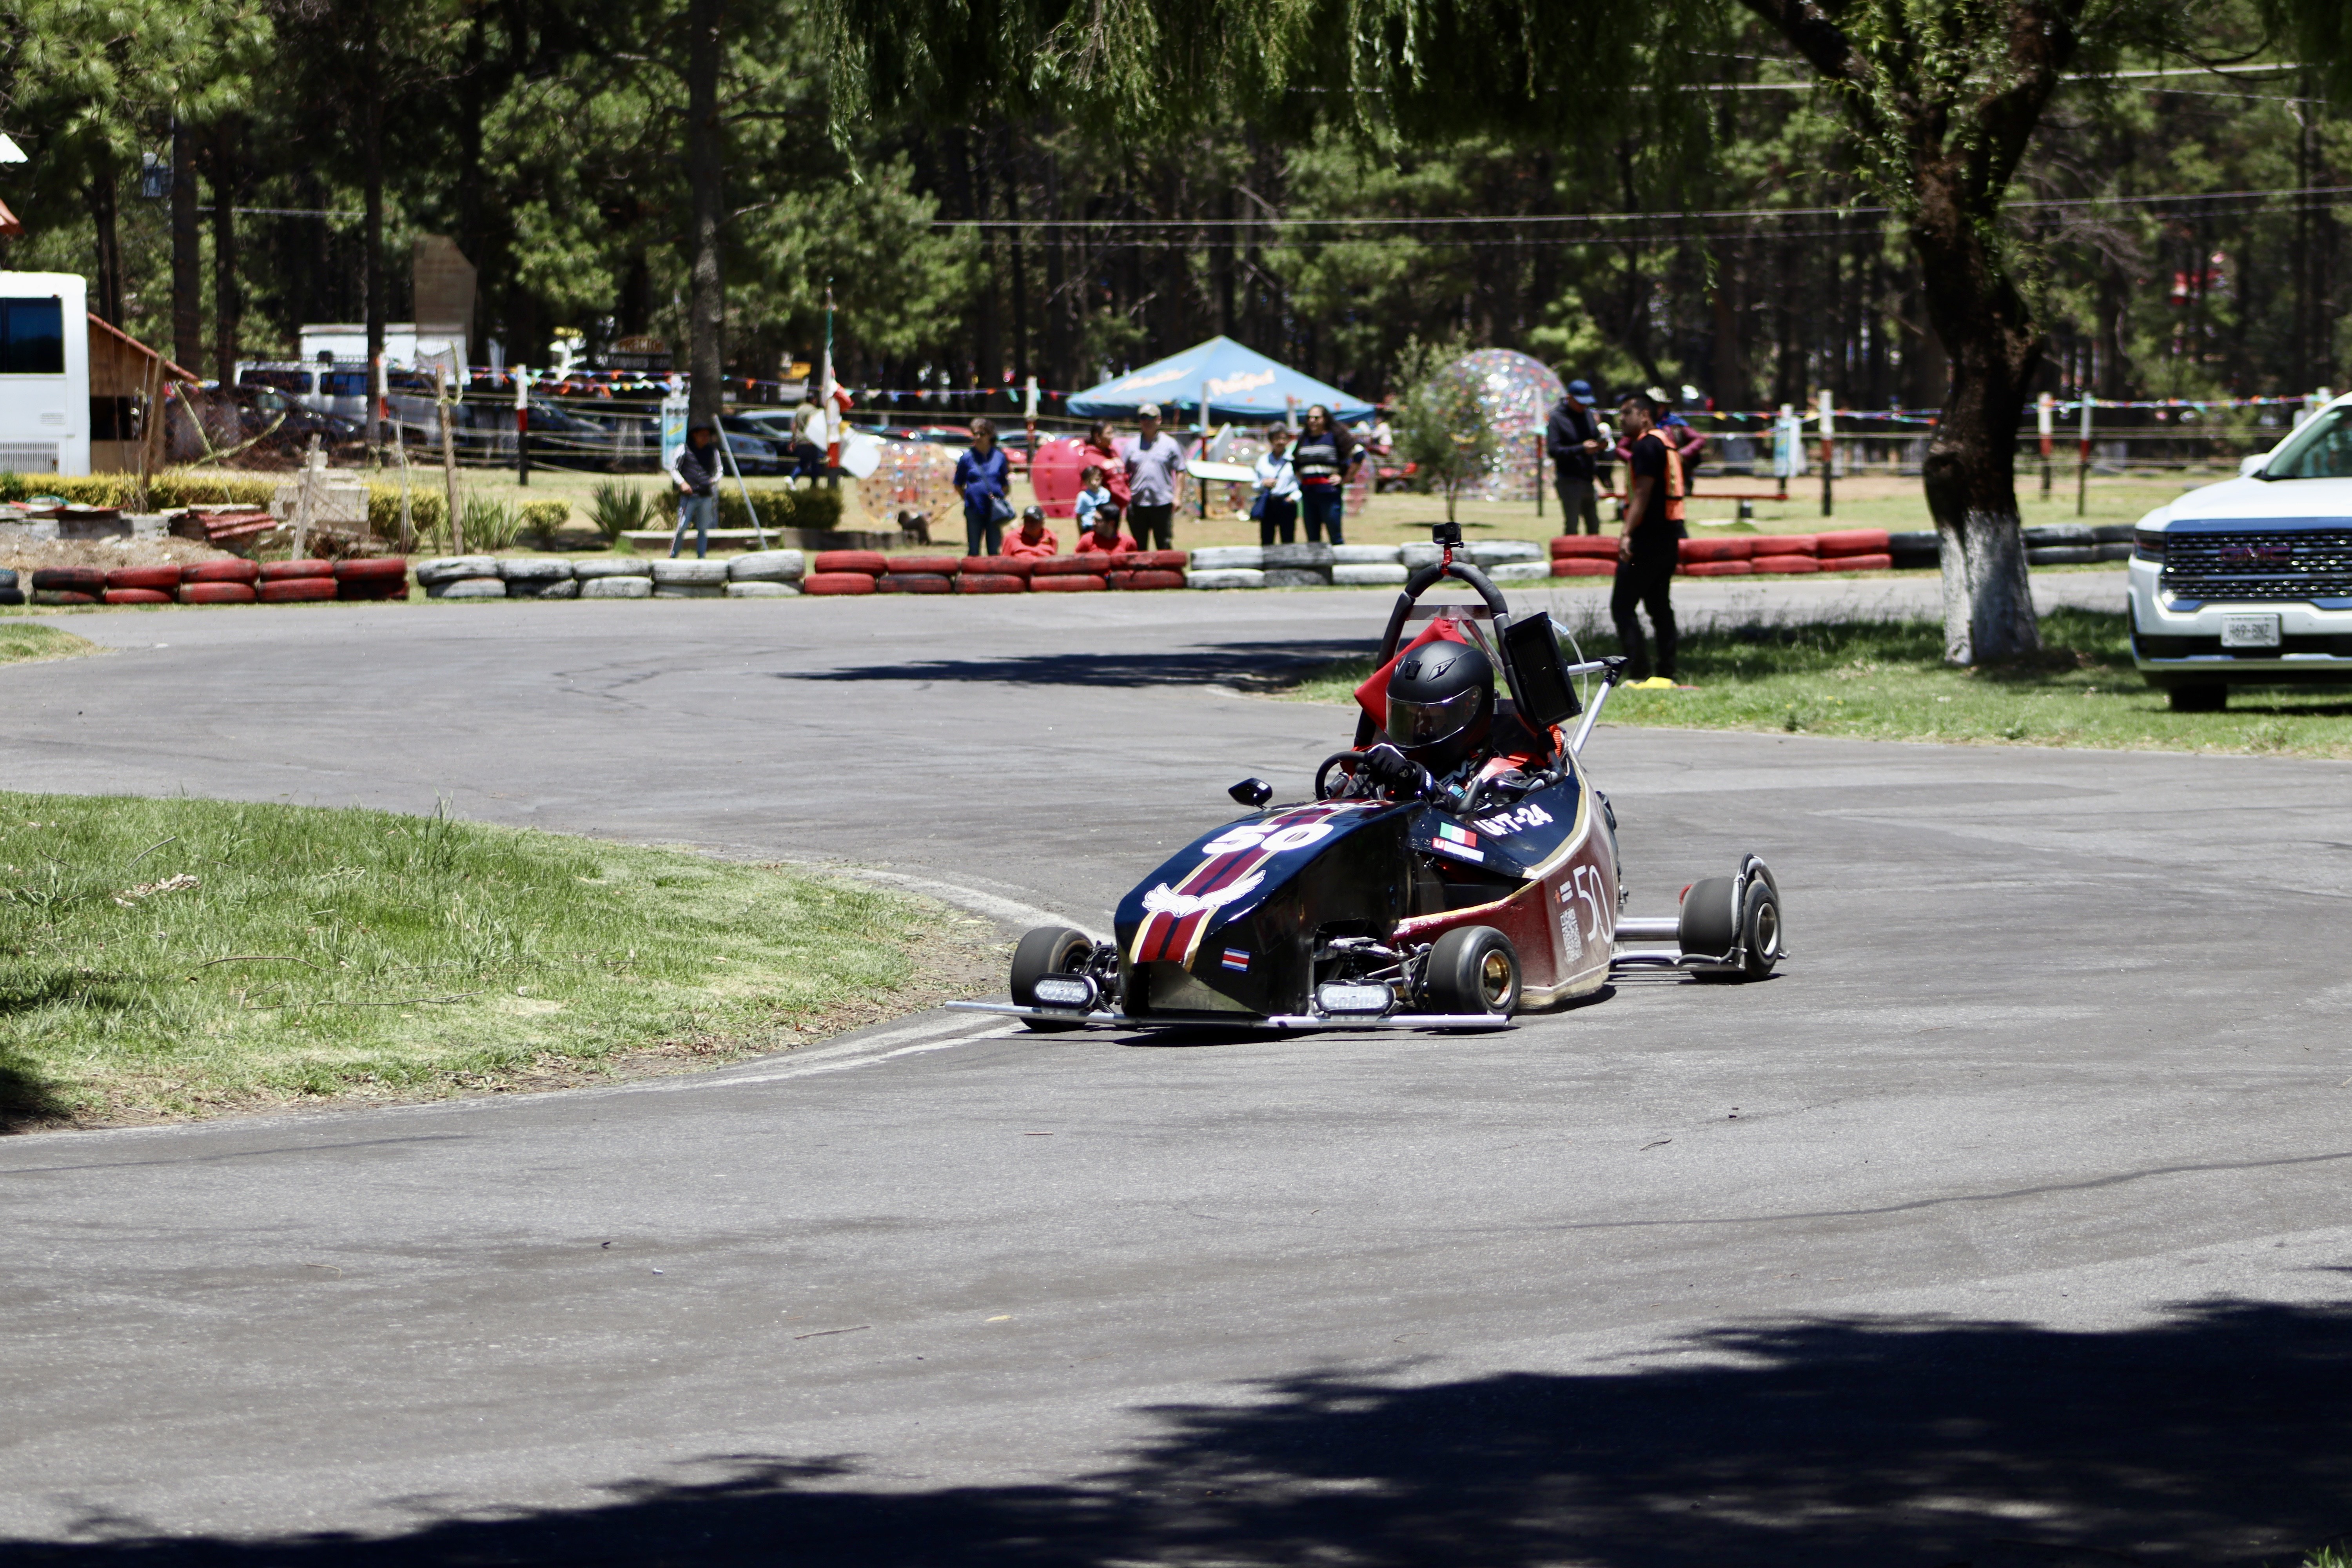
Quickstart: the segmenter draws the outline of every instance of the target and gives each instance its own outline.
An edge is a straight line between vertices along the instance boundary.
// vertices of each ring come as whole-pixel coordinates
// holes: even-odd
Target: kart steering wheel
[[[1348,750],[1331,754],[1318,766],[1314,778],[1315,796],[1318,801],[1342,797],[1359,783],[1358,769],[1365,754],[1361,750]],[[1345,782],[1337,789],[1329,788],[1329,776],[1336,768],[1342,771]]]

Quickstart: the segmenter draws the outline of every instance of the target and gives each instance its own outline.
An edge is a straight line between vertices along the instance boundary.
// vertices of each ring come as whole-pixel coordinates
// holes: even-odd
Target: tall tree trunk
[[[1072,355],[1070,326],[1073,310],[1066,289],[1066,232],[1055,226],[1048,229],[1045,246],[1045,348],[1044,374],[1050,384],[1066,387],[1076,384],[1070,369]],[[1057,222],[1062,216],[1058,174],[1058,156],[1049,146],[1044,154],[1042,170],[1046,218]]]
[[[215,374],[224,387],[235,384],[242,310],[234,203],[238,184],[237,159],[238,121],[231,115],[215,128],[211,162],[215,265]]]
[[[386,321],[383,244],[383,190],[382,142],[383,83],[379,22],[374,0],[362,0],[360,15],[360,65],[357,86],[360,100],[363,207],[362,263],[363,300],[368,371],[367,413],[363,426],[371,454],[379,446],[380,434],[373,392],[373,368],[383,353]]]
[[[1017,384],[1031,374],[1025,247],[1020,221],[1019,194],[1021,183],[1020,153],[1013,132],[1008,127],[1001,134],[1004,153],[1005,217],[1015,226],[1009,231],[1010,279],[1013,340],[1013,363]]]
[[[720,258],[720,228],[723,218],[723,157],[718,97],[722,49],[720,0],[688,0],[688,117],[687,159],[691,193],[691,237],[688,363],[690,374],[689,418],[714,426],[722,410],[724,308]]]
[[[172,122],[170,147],[171,180],[169,205],[172,248],[173,329],[173,357],[183,366],[194,367],[202,363],[202,271],[194,134],[184,121],[175,114]]]
[[[100,146],[93,161],[86,194],[94,226],[97,297],[90,308],[108,324],[120,328],[123,325],[125,288],[119,233],[119,196],[112,149]]]
[[[1920,205],[1910,225],[1910,238],[1921,262],[1927,313],[1949,358],[1950,387],[1923,465],[1923,487],[1941,539],[1947,662],[1962,665],[2015,657],[2041,647],[2021,536],[2013,468],[2017,428],[2042,353],[2043,334],[1951,180],[1928,168],[1919,177]]]

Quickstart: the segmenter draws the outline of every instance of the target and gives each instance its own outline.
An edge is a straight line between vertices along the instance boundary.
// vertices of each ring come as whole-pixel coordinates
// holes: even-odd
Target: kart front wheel
[[[1011,966],[1010,991],[1012,1002],[1020,1006],[1037,1006],[1034,987],[1038,979],[1049,974],[1084,973],[1092,955],[1094,943],[1085,933],[1071,928],[1035,928],[1027,932],[1017,944]],[[1028,1018],[1023,1020],[1029,1029],[1039,1032],[1060,1032],[1082,1027],[1077,1023]]]
[[[1749,880],[1742,901],[1743,974],[1748,980],[1763,979],[1770,973],[1782,952],[1780,912],[1776,889],[1759,876]]]
[[[1504,933],[1489,926],[1470,926],[1445,931],[1433,946],[1423,966],[1423,1005],[1433,1013],[1451,1015],[1486,1015],[1508,1017],[1516,1011],[1521,991],[1521,970],[1516,950]]]

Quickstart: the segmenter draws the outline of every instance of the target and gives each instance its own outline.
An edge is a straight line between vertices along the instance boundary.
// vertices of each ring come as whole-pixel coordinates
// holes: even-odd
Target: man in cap
[[[1601,520],[1595,499],[1595,478],[1603,444],[1598,420],[1591,408],[1592,388],[1581,379],[1571,382],[1551,412],[1547,426],[1547,447],[1554,470],[1556,488],[1560,501],[1563,534],[1576,534],[1580,519],[1584,533],[1599,534]]]
[[[1160,427],[1160,411],[1156,404],[1145,404],[1138,410],[1139,439],[1130,445],[1122,458],[1131,496],[1129,518],[1134,537],[1139,548],[1173,550],[1172,520],[1179,477],[1187,470],[1181,447]]]

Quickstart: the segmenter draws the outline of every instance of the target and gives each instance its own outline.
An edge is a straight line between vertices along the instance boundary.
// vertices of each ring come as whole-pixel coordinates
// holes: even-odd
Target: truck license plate
[[[2275,614],[2235,614],[2223,616],[2221,636],[2221,646],[2225,648],[2275,648],[2281,646],[2280,616]]]

